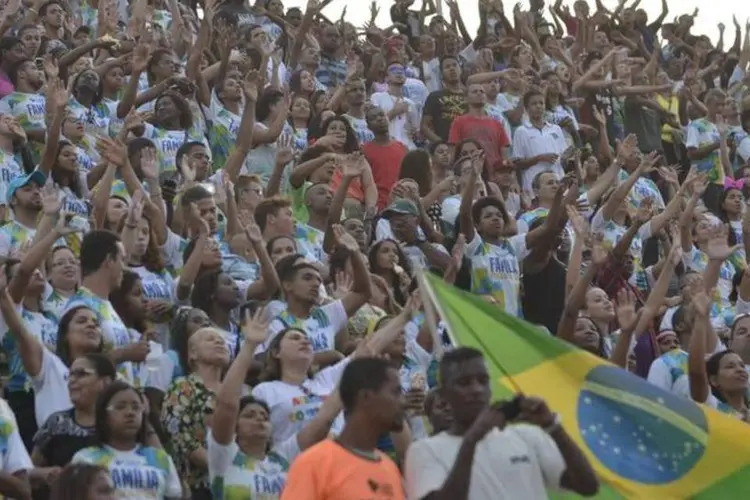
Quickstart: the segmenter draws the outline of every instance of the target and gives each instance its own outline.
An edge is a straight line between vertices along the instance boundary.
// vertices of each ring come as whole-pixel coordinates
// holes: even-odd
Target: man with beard
[[[352,361],[344,370],[340,382],[339,391],[346,419],[346,423],[340,435],[334,440],[326,440],[313,446],[296,458],[291,467],[281,500],[348,500],[362,498],[380,498],[392,500],[404,500],[404,495],[401,476],[397,467],[385,454],[376,449],[379,436],[392,432],[402,431],[404,424],[404,399],[401,389],[398,371],[385,360],[373,358],[360,358]]]
[[[586,457],[562,427],[559,416],[551,411],[542,399],[519,396],[510,403],[490,403],[491,392],[490,375],[482,353],[472,348],[463,347],[446,353],[440,364],[440,392],[452,408],[453,420],[449,430],[412,444],[407,453],[405,471],[408,498],[415,500],[435,500],[469,498],[473,500],[534,499],[548,498],[547,489],[565,489],[586,496],[594,496],[598,490],[598,480]],[[506,427],[511,418],[525,422]]]
[[[345,83],[347,74],[347,61],[337,56],[342,43],[342,36],[337,25],[329,25],[322,31],[321,44],[321,60],[315,76],[320,83],[326,86],[329,90],[333,90],[337,85]]]
[[[39,216],[43,209],[41,190],[46,181],[46,177],[40,170],[35,170],[30,174],[15,178],[8,184],[7,195],[8,205],[13,214],[11,221],[0,228],[0,257],[9,258],[19,250],[24,243],[33,241],[38,227]]]

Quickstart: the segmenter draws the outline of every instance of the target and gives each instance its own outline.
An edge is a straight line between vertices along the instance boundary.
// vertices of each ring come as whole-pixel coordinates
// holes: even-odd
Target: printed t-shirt
[[[272,426],[272,446],[277,446],[296,434],[311,420],[316,416],[326,397],[334,391],[350,358],[346,358],[333,365],[322,370],[313,377],[306,380],[300,385],[292,385],[279,380],[264,382],[257,385],[252,392],[253,397],[266,402],[271,410],[270,419]],[[343,428],[343,417],[339,415],[330,429],[335,435]]]
[[[375,498],[379,500],[405,500],[400,472],[394,462],[380,451],[375,451],[374,458],[367,458],[348,450],[333,440],[327,440],[313,446],[300,455],[292,464],[287,480],[287,484],[281,500],[345,500]]]
[[[213,436],[209,431],[207,442],[208,465],[212,495],[215,500],[250,499],[278,500],[284,487],[290,464],[300,452],[296,434],[268,452],[263,460],[258,460],[245,454],[241,451],[234,438],[229,445],[222,445],[216,442]]]
[[[78,452],[73,458],[72,463],[85,463],[102,466],[109,472],[115,488],[115,497],[121,500],[160,500],[166,498],[182,498],[182,486],[172,459],[164,450],[146,446],[138,445],[135,449],[128,451],[120,451],[106,445],[101,447],[89,447]]]
[[[475,234],[474,239],[468,244],[466,254],[470,258],[472,266],[471,273],[471,292],[483,295],[491,295],[503,308],[507,313],[521,317],[520,285],[521,281],[521,262],[525,259],[529,252],[526,246],[526,235],[523,234],[500,240],[499,244],[485,243],[479,234]]]

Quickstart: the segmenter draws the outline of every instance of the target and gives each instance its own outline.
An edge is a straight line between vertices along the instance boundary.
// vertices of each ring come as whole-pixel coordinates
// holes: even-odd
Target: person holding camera
[[[560,418],[542,399],[520,395],[509,401],[490,404],[491,377],[481,352],[472,348],[461,347],[444,354],[439,367],[440,393],[452,409],[453,419],[449,429],[431,437],[414,442],[407,451],[405,469],[407,496],[410,500],[436,500],[466,498],[471,500],[546,499],[548,489],[564,489],[586,496],[594,496],[599,488],[598,478],[586,457],[562,427]]]

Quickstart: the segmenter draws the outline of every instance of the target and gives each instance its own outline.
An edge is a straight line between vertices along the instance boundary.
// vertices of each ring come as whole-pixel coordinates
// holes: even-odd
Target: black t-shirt
[[[550,258],[546,266],[538,272],[533,274],[525,270],[522,277],[523,291],[522,305],[524,319],[532,323],[546,327],[555,336],[559,320],[564,310],[565,298],[566,267],[555,258]]]
[[[451,124],[458,117],[467,113],[468,109],[465,93],[461,92],[456,93],[449,90],[442,90],[431,92],[427,98],[423,112],[425,116],[431,116],[433,127],[437,135],[444,141],[448,141]]]
[[[241,29],[256,23],[255,18],[250,8],[242,3],[237,3],[230,0],[220,5],[217,9],[216,14],[222,17],[230,16],[236,23],[237,27]]]
[[[95,445],[94,427],[83,427],[76,422],[74,416],[74,410],[71,409],[53,413],[40,428],[34,438],[34,446],[39,449],[46,462],[47,466],[58,466],[63,467],[70,462],[75,453],[84,448]]]

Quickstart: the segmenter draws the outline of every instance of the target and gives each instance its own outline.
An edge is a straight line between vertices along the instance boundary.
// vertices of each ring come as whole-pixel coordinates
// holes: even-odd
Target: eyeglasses
[[[130,404],[126,403],[119,403],[115,405],[111,405],[106,408],[108,412],[124,412],[130,410],[136,413],[141,414],[145,412],[145,408],[139,403],[134,403]]]
[[[98,373],[94,369],[86,368],[79,368],[81,369],[69,370],[69,379],[78,379],[90,376],[96,375]]]

